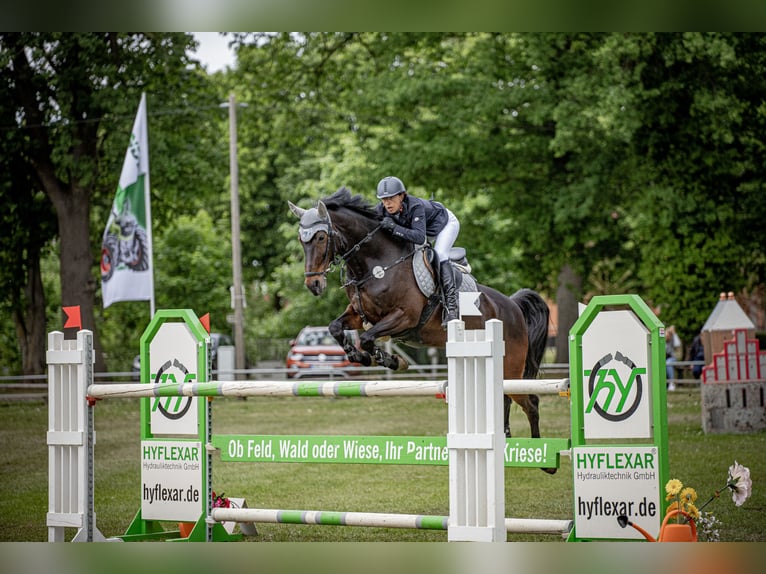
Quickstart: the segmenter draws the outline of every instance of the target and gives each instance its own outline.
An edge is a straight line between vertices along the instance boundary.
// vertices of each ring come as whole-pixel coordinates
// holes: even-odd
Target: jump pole
[[[258,381],[213,381],[205,383],[148,384],[136,383],[93,384],[88,387],[88,395],[97,398],[142,398],[182,396],[191,397],[268,397],[309,396],[320,397],[424,396],[435,396],[444,395],[448,388],[446,380],[425,381],[420,380],[368,381],[303,381],[295,384],[282,380],[262,380]],[[521,380],[503,380],[503,394],[567,394],[569,387],[569,378],[557,379]]]
[[[214,508],[211,519],[216,522],[271,523],[391,528],[441,530],[448,530],[448,516],[429,515],[347,512],[305,510]],[[524,519],[504,518],[504,527],[507,533],[552,534],[566,535],[572,528],[572,520],[538,519]]]

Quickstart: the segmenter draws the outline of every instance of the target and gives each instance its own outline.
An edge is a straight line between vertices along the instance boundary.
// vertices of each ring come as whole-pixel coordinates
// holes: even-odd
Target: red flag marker
[[[80,331],[82,328],[80,306],[72,306],[62,307],[63,310],[67,317],[66,322],[65,320],[64,328],[72,328],[76,327]]]
[[[208,333],[210,333],[210,318],[209,313],[206,313],[206,314],[199,318],[199,319],[201,323]]]

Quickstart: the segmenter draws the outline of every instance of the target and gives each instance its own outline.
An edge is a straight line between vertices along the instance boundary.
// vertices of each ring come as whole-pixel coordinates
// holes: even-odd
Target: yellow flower
[[[683,487],[683,485],[680,480],[676,479],[669,480],[665,486],[665,490],[670,497],[677,496]]]
[[[697,498],[697,494],[694,488],[688,487],[683,489],[680,493],[680,498],[683,503],[687,505],[693,504]]]
[[[686,505],[686,512],[690,515],[693,520],[698,520],[700,515],[699,511],[695,505],[690,503]]]

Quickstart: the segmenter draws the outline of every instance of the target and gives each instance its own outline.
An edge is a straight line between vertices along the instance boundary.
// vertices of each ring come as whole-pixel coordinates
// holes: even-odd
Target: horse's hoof
[[[409,363],[404,359],[400,356],[397,356],[398,364],[396,371],[403,371],[408,369],[409,367]]]
[[[541,468],[541,470],[551,475],[556,474],[557,470],[557,468],[553,467],[555,468]]]

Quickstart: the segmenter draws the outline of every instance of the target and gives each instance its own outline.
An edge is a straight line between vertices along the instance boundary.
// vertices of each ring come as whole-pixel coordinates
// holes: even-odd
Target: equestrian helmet
[[[377,186],[377,198],[382,199],[392,197],[402,193],[406,192],[405,186],[399,178],[393,176],[389,176],[381,179]]]

